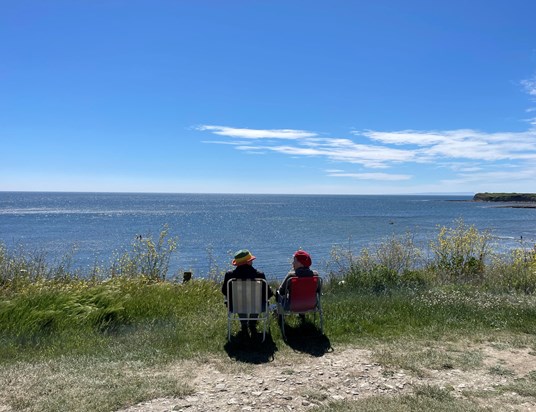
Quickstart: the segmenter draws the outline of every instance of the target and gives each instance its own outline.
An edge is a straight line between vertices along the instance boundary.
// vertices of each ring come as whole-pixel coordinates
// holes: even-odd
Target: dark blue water
[[[439,225],[454,226],[455,219],[462,218],[466,224],[474,224],[477,228],[490,230],[504,248],[520,246],[520,238],[531,247],[536,241],[536,209],[503,208],[496,204],[470,202],[470,197],[456,196],[353,196],[305,195],[168,194],[48,193],[0,192],[0,241],[12,248],[22,245],[25,250],[45,252],[51,261],[64,255],[74,247],[77,251],[74,256],[75,266],[90,267],[96,262],[108,263],[114,252],[128,250],[138,234],[157,237],[163,226],[168,225],[170,235],[179,238],[178,251],[171,261],[171,273],[193,270],[195,277],[207,274],[210,258],[221,269],[228,268],[233,251],[248,247],[257,258],[255,266],[266,272],[268,279],[282,278],[289,269],[291,254],[300,247],[312,253],[314,266],[321,271],[329,259],[332,246],[349,247],[355,251],[394,234],[413,233],[417,242],[425,243],[437,235]]]

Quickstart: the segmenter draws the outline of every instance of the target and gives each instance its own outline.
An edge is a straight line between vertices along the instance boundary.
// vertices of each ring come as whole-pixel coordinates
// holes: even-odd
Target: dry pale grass
[[[67,357],[43,362],[30,363],[19,362],[0,369],[0,411],[18,410],[31,411],[104,411],[114,410],[149,399],[165,396],[183,396],[192,392],[192,388],[188,385],[188,378],[192,371],[186,363],[180,370],[167,368],[161,365],[151,366],[135,361],[118,362],[88,357]]]
[[[14,363],[0,370],[0,411],[118,411],[140,412],[150,410],[156,412],[185,409],[189,411],[284,410],[289,404],[294,410],[403,412],[412,411],[527,411],[536,410],[536,356],[534,344],[523,346],[505,341],[492,343],[470,340],[445,342],[429,341],[414,342],[406,340],[382,345],[373,345],[369,348],[339,347],[318,357],[281,347],[272,360],[262,363],[249,363],[223,355],[173,361],[159,364],[126,360],[121,362],[89,357],[68,357],[33,363]]]

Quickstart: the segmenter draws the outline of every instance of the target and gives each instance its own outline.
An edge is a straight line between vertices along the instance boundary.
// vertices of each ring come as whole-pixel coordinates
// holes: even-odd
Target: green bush
[[[495,259],[487,272],[486,280],[489,287],[496,290],[503,291],[511,291],[522,292],[528,294],[532,294],[536,292],[536,254],[534,250],[516,249],[507,254]]]
[[[342,286],[346,288],[369,290],[376,293],[384,292],[397,287],[423,287],[431,280],[430,276],[422,270],[422,253],[415,243],[412,235],[408,233],[403,236],[391,236],[378,244],[371,247],[362,249],[358,255],[354,255],[351,251],[338,248],[332,249],[329,277],[332,287]]]
[[[165,280],[169,269],[169,264],[171,256],[177,248],[177,238],[168,238],[168,227],[164,226],[156,242],[150,237],[136,239],[131,246],[131,250],[115,257],[109,270],[111,276],[126,276],[130,277],[142,275],[153,280]]]
[[[430,267],[443,282],[457,282],[479,284],[484,282],[485,263],[491,251],[491,235],[488,231],[481,232],[472,225],[470,226],[466,225],[462,219],[457,219],[455,227],[449,228],[444,226],[439,228],[439,233],[436,239],[430,242],[430,247],[434,255],[434,257]]]

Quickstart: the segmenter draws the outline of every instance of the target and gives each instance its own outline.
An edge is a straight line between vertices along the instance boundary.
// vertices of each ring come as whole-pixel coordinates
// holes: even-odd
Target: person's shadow
[[[313,323],[307,320],[296,323],[294,321],[292,324],[286,323],[285,326],[285,333],[286,337],[285,341],[293,350],[309,354],[316,357],[320,357],[329,352],[333,351],[329,338]]]
[[[238,361],[247,363],[258,364],[270,362],[274,360],[274,354],[278,349],[269,330],[267,330],[266,337],[263,343],[262,340],[262,333],[257,333],[257,336],[251,337],[240,332],[236,335],[231,337],[231,342],[227,341],[224,348],[229,357]]]

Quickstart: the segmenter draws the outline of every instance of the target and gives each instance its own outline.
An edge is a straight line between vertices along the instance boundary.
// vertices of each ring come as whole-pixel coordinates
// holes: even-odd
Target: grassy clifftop
[[[536,194],[532,193],[478,193],[473,197],[473,201],[484,201],[507,202],[536,202]]]

